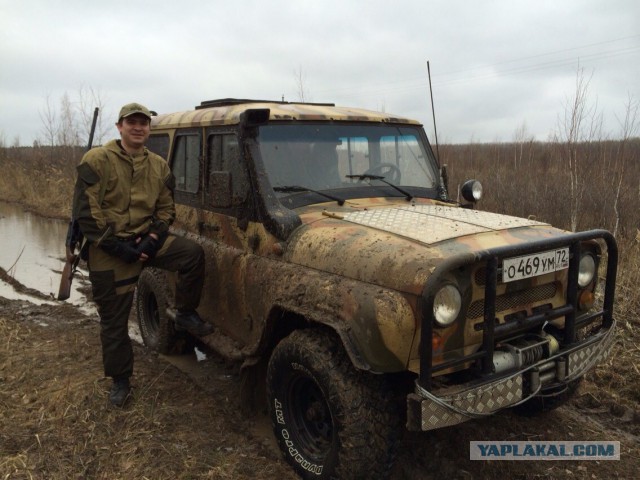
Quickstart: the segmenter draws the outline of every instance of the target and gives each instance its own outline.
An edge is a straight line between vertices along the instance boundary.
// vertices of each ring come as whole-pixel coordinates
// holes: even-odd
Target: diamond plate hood
[[[322,271],[419,295],[427,279],[438,264],[454,255],[562,235],[562,231],[537,221],[480,211],[427,203],[409,204],[403,201],[392,204],[372,200],[353,207],[332,212],[323,207],[315,206],[299,209],[303,224],[290,238],[285,255],[288,261]]]
[[[428,244],[432,244],[462,236],[492,231],[523,227],[548,225],[543,223],[531,220],[486,212],[461,208],[436,205],[408,205],[401,207],[356,211],[344,215],[343,219],[350,222],[406,237]]]

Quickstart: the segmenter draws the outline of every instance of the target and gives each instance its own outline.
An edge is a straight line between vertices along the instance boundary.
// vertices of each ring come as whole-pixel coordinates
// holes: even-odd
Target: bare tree
[[[640,125],[638,120],[639,102],[629,95],[626,105],[624,119],[618,119],[621,129],[621,139],[616,156],[616,162],[614,174],[617,178],[616,181],[617,185],[613,205],[615,220],[613,231],[614,236],[617,235],[620,223],[620,218],[621,214],[619,206],[622,185],[625,177],[626,163],[631,161],[630,155],[627,155],[628,144],[631,138],[638,134]],[[640,188],[639,190],[639,198],[640,196]]]
[[[99,115],[94,136],[94,145],[101,144],[106,133],[105,125],[102,114],[104,110],[104,101],[100,92],[90,87],[81,87],[78,91],[76,96],[72,97],[66,91],[60,98],[57,111],[49,95],[46,96],[44,108],[39,112],[42,125],[42,132],[49,147],[49,152],[52,162],[56,156],[66,167],[74,168],[78,161],[82,150],[77,147],[87,144],[90,133],[95,107],[99,108]],[[54,145],[60,148],[53,149]]]
[[[533,136],[529,134],[525,121],[519,126],[514,133],[513,141],[514,145],[514,171],[517,171],[522,165],[525,145],[528,145],[529,153],[529,157],[531,157],[532,144],[535,140]]]
[[[80,141],[77,124],[76,111],[71,101],[67,92],[65,92],[61,99],[59,120],[58,141],[58,145],[69,147],[80,146]]]
[[[99,108],[99,113],[96,125],[96,129],[94,135],[94,145],[98,145],[102,144],[107,131],[107,126],[105,122],[103,114],[105,106],[105,102],[102,93],[92,87],[81,87],[78,91],[78,96],[77,109],[79,117],[79,132],[82,138],[87,140],[83,143],[86,145],[89,137],[95,108]]]
[[[49,93],[45,98],[45,106],[39,113],[42,124],[42,133],[45,139],[45,141],[49,146],[53,147],[57,138],[59,127],[58,125],[56,112],[51,103],[51,98]]]
[[[585,77],[584,69],[578,68],[576,76],[576,83],[574,96],[566,101],[564,117],[560,123],[560,141],[564,144],[563,155],[564,159],[567,163],[568,168],[570,192],[570,227],[573,232],[577,229],[578,213],[584,191],[585,184],[581,169],[581,160],[579,154],[579,146],[580,142],[593,139],[594,133],[598,130],[597,125],[595,108],[588,106],[588,90],[591,78]],[[592,120],[588,126],[590,131],[585,136],[585,122],[590,119]]]
[[[303,102],[307,101],[308,97],[306,85],[306,79],[303,70],[301,65],[295,73],[297,94],[298,98],[298,101]]]

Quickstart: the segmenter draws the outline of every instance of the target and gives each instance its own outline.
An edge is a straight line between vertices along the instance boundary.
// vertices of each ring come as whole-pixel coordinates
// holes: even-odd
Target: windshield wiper
[[[385,179],[385,177],[383,176],[368,174],[364,174],[346,175],[346,178],[351,178],[349,179],[355,178],[361,180],[366,180],[364,179],[373,180],[378,180],[390,186],[399,192],[406,196],[407,201],[413,200],[413,196],[410,193],[398,186],[393,184]]]
[[[311,192],[337,202],[340,207],[345,204],[345,200],[323,192],[319,191],[306,187],[294,185],[288,186],[278,186],[273,188],[274,191],[279,192],[287,193],[288,192]]]

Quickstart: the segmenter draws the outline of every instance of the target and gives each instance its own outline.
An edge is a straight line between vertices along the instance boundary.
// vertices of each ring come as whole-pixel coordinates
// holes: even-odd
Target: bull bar
[[[521,244],[499,247],[461,255],[446,260],[436,268],[425,285],[421,301],[422,315],[420,362],[420,374],[416,382],[416,393],[408,396],[408,428],[425,430],[455,424],[474,416],[481,416],[522,401],[524,374],[529,371],[536,375],[539,367],[555,369],[558,361],[563,365],[564,371],[569,373],[566,380],[582,375],[606,354],[612,343],[614,326],[613,308],[618,257],[617,245],[613,236],[607,230],[590,230]],[[444,274],[454,269],[475,264],[486,261],[483,333],[482,346],[477,352],[446,361],[434,366],[432,342],[433,328],[433,298]],[[498,280],[498,267],[505,258],[524,255],[567,246],[570,253],[567,284],[566,301],[564,305],[528,316],[512,324],[495,325],[495,303]],[[496,341],[507,338],[515,332],[524,329],[531,330],[559,317],[565,317],[564,333],[559,353],[518,371],[500,375],[494,374],[493,355]],[[602,308],[576,318],[578,298],[578,273],[582,242],[601,239],[607,244],[607,261],[604,297]],[[436,396],[432,390],[432,377],[434,373],[455,367],[468,362],[479,362],[480,368],[479,378],[464,388]],[[601,332],[580,342],[576,341],[576,330],[599,318],[603,318]],[[570,363],[567,369],[564,362]]]

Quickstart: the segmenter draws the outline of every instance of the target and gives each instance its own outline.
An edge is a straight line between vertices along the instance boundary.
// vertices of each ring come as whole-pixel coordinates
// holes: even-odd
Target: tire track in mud
[[[197,353],[181,355],[158,355],[162,359],[180,370],[202,389],[211,393],[223,391],[227,393],[231,401],[235,402],[237,408],[242,409],[240,402],[241,381],[237,366],[229,365],[214,352],[201,345],[197,345]],[[274,454],[280,456],[280,451],[273,433],[271,423],[266,411],[266,402],[263,410],[252,411],[249,419],[250,427],[249,435],[255,440]]]

